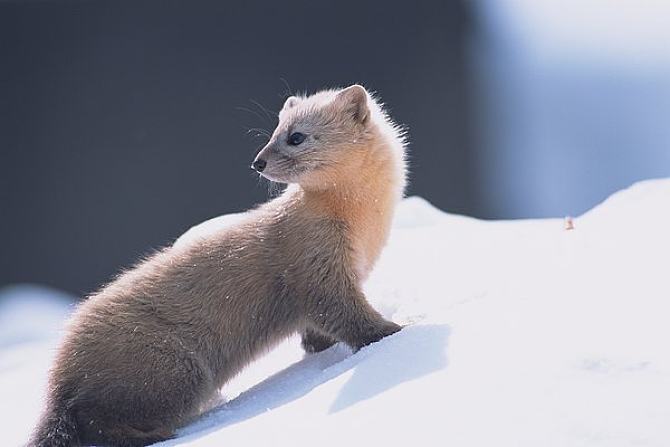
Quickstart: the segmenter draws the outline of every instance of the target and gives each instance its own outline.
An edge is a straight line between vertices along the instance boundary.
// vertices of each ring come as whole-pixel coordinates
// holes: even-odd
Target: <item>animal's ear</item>
[[[362,85],[353,85],[344,89],[337,94],[335,98],[334,103],[344,111],[350,114],[351,117],[357,122],[362,124],[366,122],[370,114],[368,106],[368,94]]]
[[[291,96],[286,99],[286,100],[282,108],[282,110],[287,110],[291,108],[296,106],[298,104],[299,100],[296,96]]]

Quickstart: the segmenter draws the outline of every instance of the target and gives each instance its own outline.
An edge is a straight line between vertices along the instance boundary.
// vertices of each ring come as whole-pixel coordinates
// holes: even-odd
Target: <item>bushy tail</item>
[[[26,447],[81,447],[80,443],[75,419],[71,413],[67,410],[58,408],[52,409],[49,408],[42,416],[30,439]]]

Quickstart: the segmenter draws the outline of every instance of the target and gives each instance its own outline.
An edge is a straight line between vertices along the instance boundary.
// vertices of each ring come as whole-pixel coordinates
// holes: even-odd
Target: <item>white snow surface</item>
[[[407,326],[400,332],[354,354],[341,344],[319,354],[305,356],[294,337],[254,364],[222,390],[221,402],[196,422],[180,430],[178,437],[161,446],[340,446],[344,445],[559,446],[670,446],[670,179],[643,182],[616,194],[581,217],[574,218],[574,229],[568,230],[563,219],[504,221],[484,221],[442,213],[420,198],[407,198],[400,206],[389,243],[365,288],[370,302],[387,317]],[[0,341],[0,401],[3,445],[21,445],[38,415],[49,360],[57,335],[50,324],[62,322],[64,305],[56,310],[37,302],[27,314],[14,292],[0,296],[1,324],[36,321],[45,322],[35,337],[18,337],[3,329]],[[191,229],[184,237],[195,237],[232,219],[225,218]]]

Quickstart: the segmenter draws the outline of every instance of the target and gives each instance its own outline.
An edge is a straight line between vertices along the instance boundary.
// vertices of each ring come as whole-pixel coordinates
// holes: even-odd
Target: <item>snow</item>
[[[284,446],[341,445],[570,446],[670,446],[670,323],[670,232],[670,179],[643,182],[616,194],[586,214],[573,219],[574,229],[566,230],[564,219],[484,221],[442,213],[420,198],[408,198],[401,204],[388,247],[365,287],[370,300],[384,315],[408,326],[400,332],[354,354],[341,344],[317,355],[305,356],[294,337],[254,364],[224,389],[220,404],[161,446],[276,445]],[[3,445],[17,445],[23,442],[39,411],[39,397],[56,334],[49,329],[30,341],[3,330],[0,342],[0,397],[3,425]],[[66,303],[55,311],[37,302],[21,311],[15,299],[0,299],[1,323],[38,319],[61,321]],[[219,218],[189,231],[185,236],[194,237],[227,223]]]
[[[547,217],[566,214],[579,215],[603,200],[612,192],[643,179],[670,176],[670,128],[667,124],[670,111],[670,1],[661,0],[476,0],[467,3],[472,6],[473,35],[468,49],[469,81],[471,85],[474,152],[472,159],[476,164],[479,201],[489,217]]]
[[[18,285],[0,288],[0,405],[1,437],[0,446],[16,446],[26,441],[27,437],[39,414],[42,392],[53,349],[63,323],[73,306],[74,298],[53,289],[30,285]]]
[[[667,25],[667,18],[670,13],[670,4],[663,0],[588,0],[499,0],[495,1],[479,0],[478,6],[492,16],[489,20],[498,20],[505,28],[502,33],[522,44],[522,48],[539,58],[546,57],[587,62],[594,59],[603,60],[626,67],[636,66],[645,68],[668,67],[670,56],[667,46],[670,41],[670,29]]]

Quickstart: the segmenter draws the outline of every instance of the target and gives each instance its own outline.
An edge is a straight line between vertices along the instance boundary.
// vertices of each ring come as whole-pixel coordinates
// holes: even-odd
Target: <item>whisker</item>
[[[271,112],[265,107],[257,101],[250,99],[249,101],[260,109],[266,115],[266,119],[272,121],[273,118],[277,116],[277,115]]]
[[[263,128],[249,128],[247,132],[248,133],[255,132],[259,135],[262,135],[269,138],[271,137],[271,133],[267,130]]]
[[[255,115],[256,117],[265,122],[266,120],[267,122],[267,117],[263,116],[256,111],[245,107],[239,106],[235,109],[242,111]]]

